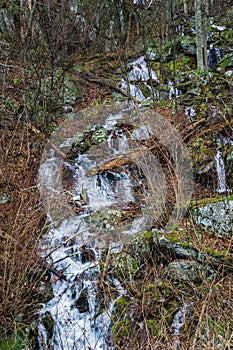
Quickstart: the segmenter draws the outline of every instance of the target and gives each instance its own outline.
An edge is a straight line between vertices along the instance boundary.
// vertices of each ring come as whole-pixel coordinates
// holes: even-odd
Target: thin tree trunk
[[[22,0],[20,0],[20,33],[21,41],[23,41],[24,35],[24,22],[25,18],[24,13],[24,1]]]
[[[195,0],[195,11],[196,31],[196,43],[197,63],[197,68],[199,68],[201,72],[207,70],[207,24],[206,13],[202,9],[202,1],[200,0]]]
[[[30,14],[32,11],[32,0],[28,0],[28,7]]]
[[[188,13],[188,11],[187,0],[184,0],[183,2],[183,6],[185,15],[189,14]]]

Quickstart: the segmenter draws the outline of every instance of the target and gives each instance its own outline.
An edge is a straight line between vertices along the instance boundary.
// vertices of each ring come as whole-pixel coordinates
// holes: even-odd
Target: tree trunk
[[[206,14],[205,9],[206,11],[206,6],[204,6],[204,10],[203,12],[202,6],[202,0],[195,0],[195,9],[196,41],[197,65],[197,68],[199,68],[201,72],[206,71],[208,70],[207,61],[207,21]],[[204,4],[205,5],[206,5],[206,0]]]
[[[187,0],[184,0],[183,2],[183,6],[185,15],[189,14],[188,13],[188,11]]]

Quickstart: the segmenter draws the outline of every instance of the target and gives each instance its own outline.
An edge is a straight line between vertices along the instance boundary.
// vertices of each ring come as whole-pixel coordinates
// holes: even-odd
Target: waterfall
[[[215,157],[216,169],[218,177],[217,192],[219,193],[223,193],[227,191],[226,178],[225,169],[225,165],[224,161],[222,157],[222,153],[220,147],[218,146],[216,155]]]
[[[174,87],[174,83],[173,82],[169,80],[168,84],[169,90],[169,94],[168,96],[169,100],[170,100],[175,97],[177,98],[181,96],[181,91]]]
[[[179,345],[180,343],[179,339],[180,331],[185,324],[187,320],[188,317],[190,317],[190,309],[193,304],[194,303],[187,303],[185,301],[182,307],[175,315],[173,319],[172,326],[172,327],[174,330],[174,336],[173,343],[174,349],[179,349]]]
[[[217,189],[216,191],[219,193],[223,193],[229,191],[228,187],[227,189],[226,177],[225,164],[224,160],[222,156],[222,149],[221,151],[222,145],[230,144],[228,145],[233,145],[233,141],[229,138],[225,137],[219,137],[217,141],[217,148],[215,158],[216,170],[218,178]]]
[[[216,65],[221,59],[225,54],[225,51],[221,48],[214,48],[212,43],[210,46],[210,48],[207,52],[208,58],[207,57],[208,62],[208,65],[210,68],[214,68]]]
[[[98,291],[98,284],[100,276],[99,262],[103,248],[99,242],[97,237],[105,234],[105,229],[113,230],[113,222],[109,218],[110,223],[106,224],[105,220],[99,219],[98,223],[91,224],[99,211],[104,210],[115,211],[108,208],[115,203],[119,206],[135,200],[132,191],[134,182],[126,172],[108,172],[90,177],[86,176],[87,172],[97,164],[89,154],[83,154],[78,156],[73,167],[76,184],[73,191],[73,200],[84,209],[84,213],[63,220],[59,227],[52,226],[48,234],[44,236],[40,246],[41,253],[55,269],[62,272],[62,279],[51,275],[51,280],[53,292],[53,298],[48,302],[44,304],[39,314],[38,340],[40,350],[50,349],[57,350],[63,349],[68,350],[106,350],[112,348],[110,333],[111,315],[115,301],[125,292],[116,278],[110,281],[116,291],[114,299],[109,301],[106,310],[102,307],[101,297]],[[128,142],[126,135],[120,130],[115,128],[115,124],[122,118],[122,114],[110,115],[103,126],[110,133],[106,142],[113,155],[127,150]],[[51,158],[41,165],[40,175],[51,190],[56,179],[56,159],[51,152]],[[128,233],[130,235],[144,227],[143,218],[136,218],[131,220]],[[52,331],[46,328],[46,318],[49,313],[54,323]],[[115,244],[109,250],[113,252],[121,250],[119,244]]]
[[[146,95],[152,95],[152,89],[151,82],[154,81],[159,82],[158,77],[154,70],[149,68],[148,64],[145,60],[145,56],[141,56],[141,57],[130,63],[131,69],[128,74],[126,79],[121,78],[120,84],[121,88],[128,92],[134,97],[140,101],[146,100],[145,94]],[[146,90],[146,94],[145,93]]]

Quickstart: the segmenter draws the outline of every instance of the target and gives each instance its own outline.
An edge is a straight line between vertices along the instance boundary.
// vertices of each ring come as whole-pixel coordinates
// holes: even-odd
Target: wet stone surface
[[[89,311],[88,294],[88,293],[87,289],[84,289],[80,294],[79,298],[76,300],[75,305],[78,309],[80,313],[90,312]]]
[[[188,260],[180,260],[178,261],[174,261],[169,264],[166,269],[166,273],[168,278],[173,281],[183,281],[196,283],[202,281],[202,275],[203,269],[202,265],[197,262]]]

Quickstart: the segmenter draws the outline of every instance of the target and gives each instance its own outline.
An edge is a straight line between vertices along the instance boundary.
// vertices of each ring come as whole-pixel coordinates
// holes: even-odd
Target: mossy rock
[[[231,341],[231,332],[230,332],[232,320],[228,320],[230,321],[225,323],[225,322],[218,319],[215,319],[211,317],[207,317],[209,318],[203,321],[202,321],[199,327],[198,335],[197,340],[197,345],[201,348],[203,348],[203,346],[210,348],[209,349],[213,348],[214,349],[225,349],[224,343],[225,344],[229,342],[230,345]]]
[[[90,141],[91,145],[96,145],[101,143],[106,140],[108,135],[108,131],[106,129],[102,128],[98,128],[92,135]]]
[[[75,134],[72,139],[73,143],[75,147],[80,145],[81,142],[84,142],[84,133],[80,132],[79,132]]]
[[[166,271],[167,276],[170,280],[180,282],[186,282],[199,283],[203,280],[204,274],[204,269],[201,264],[193,260],[194,261],[188,260],[177,260],[172,262],[167,266]]]
[[[124,320],[120,320],[114,323],[113,327],[112,328],[112,332],[113,336],[114,344],[117,344],[122,341],[124,337],[128,336],[131,337],[132,335],[132,329],[131,322],[129,318],[125,318]]]
[[[189,151],[192,156],[192,158],[193,162],[197,169],[200,169],[201,166],[202,170],[212,159],[213,161],[216,154],[216,145],[214,140],[201,137],[200,137],[196,139],[195,139],[192,144],[193,145],[189,146]]]
[[[175,70],[176,77],[179,81],[179,75],[184,72],[186,72],[190,70],[190,68],[193,69],[195,68],[195,60],[191,57],[181,54],[174,60],[167,63],[167,67],[169,68],[170,72],[174,72]]]
[[[233,222],[232,216],[233,208],[233,200],[221,200],[212,204],[211,203],[198,208],[193,211],[193,218],[196,223],[204,226],[210,231],[220,236],[232,236]]]
[[[113,272],[114,270],[114,275],[115,273],[117,278],[118,276],[122,278],[129,279],[138,272],[139,268],[139,267],[135,259],[130,255],[126,253],[122,252],[121,253],[115,254],[114,255],[114,259],[115,260],[111,261],[110,267]]]
[[[153,62],[152,64],[152,68],[156,73],[161,83],[167,83],[173,70],[173,61],[172,61],[168,63],[157,62]]]
[[[151,96],[151,91],[149,87],[144,83],[143,82],[139,82],[137,85],[137,86],[141,91],[144,97],[147,98]]]
[[[47,335],[47,342],[49,343],[53,336],[54,331],[54,327],[55,323],[53,318],[51,314],[47,311],[44,315],[42,319],[42,323],[46,331]]]
[[[102,229],[113,230],[119,225],[121,218],[122,215],[120,211],[107,208],[101,208],[85,218],[85,221],[89,223],[90,225],[96,227],[97,225],[99,229]]]
[[[114,313],[117,314],[127,314],[125,313],[129,312],[131,304],[129,300],[125,296],[121,296],[119,299],[118,298],[114,304]]]
[[[151,336],[161,337],[163,333],[162,326],[162,322],[158,322],[158,320],[151,319],[147,319],[146,321],[146,325],[149,332]]]
[[[129,244],[125,245],[125,250],[129,255],[133,256],[138,266],[142,266],[147,262],[152,260],[152,252],[151,245],[154,245],[155,241],[155,239],[152,232],[150,231],[146,231],[145,233],[144,231],[142,238],[138,238],[133,241],[132,243],[127,243]]]
[[[88,294],[88,291],[86,287],[84,290],[82,290],[78,298],[75,303],[75,304],[81,314],[82,313],[89,312]]]
[[[66,104],[71,103],[71,104],[75,102],[77,99],[81,98],[81,93],[76,81],[70,76],[69,75],[65,75],[64,83],[63,87],[63,91],[64,103]]]

